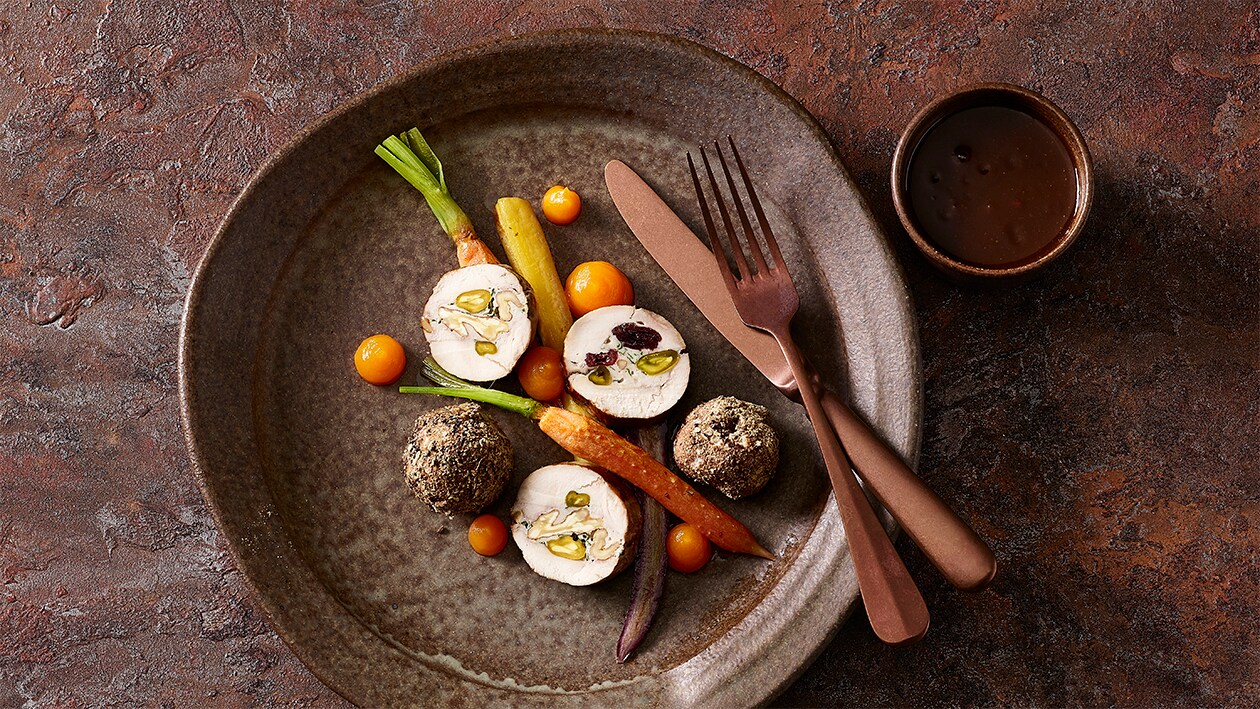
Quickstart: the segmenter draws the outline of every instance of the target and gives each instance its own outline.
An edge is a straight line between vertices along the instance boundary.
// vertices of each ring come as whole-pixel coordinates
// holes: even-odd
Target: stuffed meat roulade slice
[[[509,374],[531,343],[534,333],[533,310],[530,289],[513,270],[498,264],[479,264],[464,267],[447,273],[437,283],[424,309],[421,324],[433,358],[446,370],[461,378],[481,382],[496,380]]]
[[[640,508],[632,493],[624,483],[593,468],[573,463],[544,466],[530,474],[522,483],[512,510],[512,536],[530,567],[541,576],[576,586],[590,585],[612,577],[628,566],[636,554],[641,524]]]
[[[651,311],[627,305],[604,307],[588,313],[575,321],[565,340],[564,355],[569,389],[603,414],[621,419],[650,419],[665,413],[680,400],[687,388],[690,372],[689,357],[682,336],[665,318]]]

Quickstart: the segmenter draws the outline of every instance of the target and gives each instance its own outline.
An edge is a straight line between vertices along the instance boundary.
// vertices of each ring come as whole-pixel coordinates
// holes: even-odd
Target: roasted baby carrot
[[[563,284],[555,268],[553,257],[541,226],[528,201],[514,197],[507,197],[497,200],[495,207],[496,223],[502,245],[512,266],[529,284],[533,291],[538,308],[539,330],[543,344],[559,353],[563,351],[565,338],[573,322],[573,318],[568,306]]]

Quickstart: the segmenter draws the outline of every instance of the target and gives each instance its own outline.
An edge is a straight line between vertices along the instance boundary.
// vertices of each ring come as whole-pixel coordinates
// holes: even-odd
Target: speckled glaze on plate
[[[277,632],[321,679],[356,704],[450,706],[740,706],[766,701],[803,669],[856,604],[857,588],[844,538],[803,410],[782,398],[697,312],[630,235],[602,185],[604,162],[618,157],[640,171],[693,226],[697,221],[683,153],[701,140],[733,133],[739,140],[801,289],[798,339],[824,373],[908,459],[916,456],[921,405],[917,351],[908,294],[885,241],[816,122],[789,96],[744,66],[685,40],[620,31],[574,31],[512,39],[443,56],[371,91],[304,131],[257,172],[224,220],[189,290],[181,337],[180,388],[186,437],[208,503]],[[449,189],[498,253],[491,207],[499,195],[538,196],[559,181],[583,194],[584,214],[572,227],[546,227],[562,274],[583,260],[614,260],[635,282],[640,305],[664,314],[682,331],[693,357],[692,386],[676,413],[719,394],[734,394],[767,405],[784,439],[782,469],[764,492],[734,503],[705,488],[780,557],[775,561],[721,556],[695,576],[671,575],[657,623],[631,663],[617,665],[612,654],[628,598],[630,573],[595,588],[575,589],[534,576],[513,546],[496,558],[478,558],[464,540],[468,517],[434,514],[411,496],[401,473],[401,449],[416,414],[450,402],[366,385],[355,375],[350,357],[362,337],[389,332],[405,345],[411,361],[402,382],[414,382],[426,349],[417,317],[435,279],[456,265],[453,250],[418,194],[371,153],[383,136],[419,125],[447,167]],[[515,479],[491,511],[505,515],[518,482],[534,468],[567,458],[529,422],[495,411],[516,446]]]

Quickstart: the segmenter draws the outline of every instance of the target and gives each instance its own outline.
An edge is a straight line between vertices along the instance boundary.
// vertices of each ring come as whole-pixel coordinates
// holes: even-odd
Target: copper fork
[[[711,247],[736,309],[745,324],[771,334],[780,346],[799,387],[826,466],[850,548],[864,604],[874,633],[887,644],[898,645],[913,643],[925,635],[930,619],[924,600],[858,484],[843,449],[825,415],[817,390],[810,384],[810,371],[790,332],[790,323],[799,306],[799,296],[734,141],[728,137],[731,152],[739,169],[747,196],[772,259],[767,261],[732,178],[721,145],[713,143],[754,267],[750,267],[704,147],[699,148],[703,165],[727,238],[720,238],[695,164],[689,152],[688,162]],[[727,260],[728,251],[734,259],[739,275],[733,273]]]

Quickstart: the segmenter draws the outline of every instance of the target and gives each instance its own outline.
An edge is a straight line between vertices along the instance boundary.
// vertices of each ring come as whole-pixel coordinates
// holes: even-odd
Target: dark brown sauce
[[[1053,246],[1075,212],[1077,184],[1073,160],[1062,140],[1045,123],[1020,110],[998,106],[967,108],[944,118],[928,130],[913,152],[908,171],[908,194],[916,222],[926,238],[950,256],[978,266],[1008,266],[1028,261]]]

